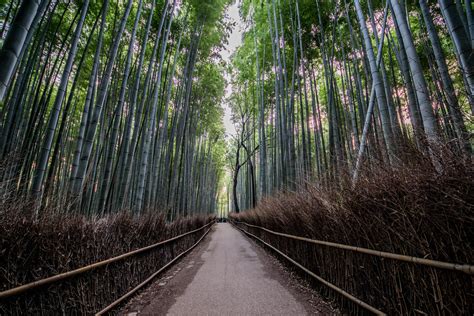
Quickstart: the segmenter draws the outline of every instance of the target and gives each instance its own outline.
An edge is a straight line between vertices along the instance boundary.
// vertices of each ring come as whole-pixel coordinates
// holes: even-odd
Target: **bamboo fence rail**
[[[440,261],[416,257],[404,255],[381,251],[360,247],[353,246],[331,242],[306,238],[298,236],[277,232],[268,229],[260,226],[248,224],[247,223],[234,221],[235,223],[262,230],[274,235],[315,244],[357,252],[380,257],[418,264],[443,269],[458,271],[460,271],[470,275],[474,274],[474,265],[466,264],[459,264]]]

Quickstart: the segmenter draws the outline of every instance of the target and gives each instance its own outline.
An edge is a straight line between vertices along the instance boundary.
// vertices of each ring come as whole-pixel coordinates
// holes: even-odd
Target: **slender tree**
[[[5,94],[18,60],[20,54],[33,22],[36,14],[40,5],[41,0],[33,0],[29,1],[23,1],[17,13],[1,49],[0,54],[0,102],[4,101]]]

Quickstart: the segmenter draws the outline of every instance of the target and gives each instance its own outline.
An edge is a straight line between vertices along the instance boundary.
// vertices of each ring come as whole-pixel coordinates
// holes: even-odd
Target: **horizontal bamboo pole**
[[[239,227],[234,224],[239,230],[252,237],[256,239],[279,254],[302,270],[320,282],[342,295],[351,301],[376,315],[386,315],[385,313],[368,304],[357,298],[340,288],[317,275],[299,263],[276,248],[258,237],[250,233]]]
[[[242,222],[235,221],[236,223],[263,230],[271,234],[297,240],[304,241],[310,243],[348,250],[352,251],[396,260],[438,268],[463,272],[467,274],[474,274],[474,265],[464,264],[458,264],[445,262],[398,254],[369,249],[365,248],[330,242],[318,240],[276,232],[263,227],[249,224]]]
[[[4,291],[0,292],[0,299],[16,295],[31,289],[47,284],[52,283],[74,276],[81,274],[86,272],[109,264],[143,252],[158,247],[199,231],[210,225],[216,221],[211,221],[211,222],[199,228],[180,235],[139,249],[114,257],[98,262],[89,265],[70,271],[59,274],[46,278],[29,283]]]
[[[118,305],[125,300],[131,296],[157,276],[180,258],[196,247],[200,242],[208,233],[212,227],[211,227],[202,235],[198,241],[189,248],[181,253],[168,263],[164,266],[155,272],[142,282],[130,291],[109,305],[100,311],[96,313],[96,316],[102,315],[114,309]]]

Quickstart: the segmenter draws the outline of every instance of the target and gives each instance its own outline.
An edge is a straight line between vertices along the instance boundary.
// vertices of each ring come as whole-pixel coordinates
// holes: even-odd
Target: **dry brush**
[[[49,214],[35,221],[27,210],[29,204],[16,202],[16,207],[11,202],[2,204],[0,219],[0,292],[14,287],[78,268],[165,240],[198,228],[213,220],[213,216],[195,216],[181,219],[168,223],[163,215],[151,212],[138,217],[125,212],[100,218],[88,218],[81,216],[58,214]],[[93,314],[124,294],[197,241],[204,231],[200,231],[186,236],[176,241],[61,281],[33,289],[16,296],[0,299],[0,314],[16,315],[31,314]]]
[[[422,163],[398,168],[396,172],[380,169],[365,174],[354,188],[348,182],[326,190],[311,185],[297,192],[282,193],[278,196],[261,201],[256,209],[231,216],[234,220],[264,227],[274,231],[310,238],[434,260],[465,264],[474,263],[473,241],[474,237],[474,169],[471,163],[460,163],[455,159],[444,159],[442,175]],[[472,298],[474,294],[472,275],[461,272],[438,269],[304,242],[273,235],[261,230],[239,225],[279,249],[323,278],[369,304],[389,314],[460,315],[472,315],[474,307]],[[359,309],[322,285],[314,284],[327,296],[335,299],[352,313],[360,313]]]

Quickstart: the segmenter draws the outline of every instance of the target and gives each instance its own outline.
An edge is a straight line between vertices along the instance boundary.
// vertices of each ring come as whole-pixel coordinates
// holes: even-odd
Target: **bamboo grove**
[[[85,214],[102,214],[127,209],[139,213],[147,209],[164,210],[169,218],[196,213],[211,213],[216,207],[216,196],[223,168],[225,147],[220,104],[224,88],[223,65],[217,53],[228,30],[222,19],[227,2],[223,1],[175,0],[75,1],[38,0],[26,1],[11,0],[2,2],[1,13],[0,91],[1,109],[1,137],[0,142],[2,198],[21,197],[34,199],[37,214],[48,208]]]
[[[441,0],[437,1],[359,0],[350,1],[274,0],[263,1],[243,0],[241,11],[246,27],[242,45],[233,56],[232,67],[234,92],[230,98],[238,131],[232,142],[232,210],[237,211],[254,207],[261,198],[281,190],[293,190],[310,181],[325,185],[335,184],[342,176],[349,176],[355,186],[361,171],[376,166],[396,170],[398,166],[410,160],[410,152],[422,153],[440,173],[440,150],[448,150],[461,159],[472,159],[472,116],[474,112],[474,18],[470,1]]]
[[[6,0],[0,6],[0,178],[2,199],[25,198],[34,201],[37,215],[47,208],[85,214],[102,214],[127,209],[139,213],[149,208],[166,212],[170,218],[197,212],[213,212],[227,202],[234,211],[255,207],[260,199],[282,190],[294,190],[310,181],[324,186],[333,185],[346,176],[356,185],[361,172],[380,166],[394,171],[409,160],[414,151],[423,155],[439,173],[443,173],[440,152],[447,149],[461,159],[470,160],[472,156],[472,116],[474,112],[474,20],[470,1],[454,0],[353,0],[322,1],[306,0],[242,0],[239,4],[245,27],[242,43],[227,66],[219,52],[223,49],[232,26],[224,17],[231,0],[99,0]],[[233,88],[229,101],[238,131],[234,137],[226,140],[222,121],[226,71]],[[225,178],[226,169],[231,169],[231,180]],[[224,191],[221,187],[228,184],[226,201]]]

